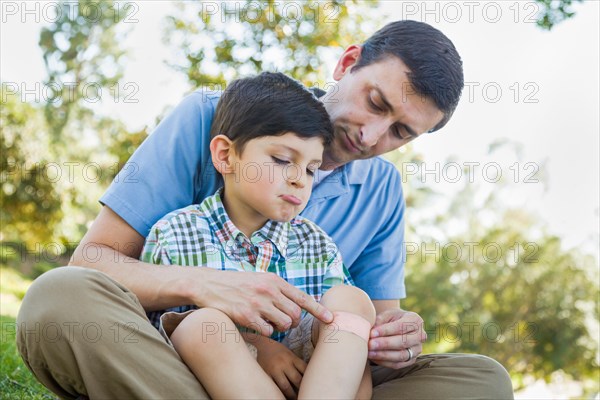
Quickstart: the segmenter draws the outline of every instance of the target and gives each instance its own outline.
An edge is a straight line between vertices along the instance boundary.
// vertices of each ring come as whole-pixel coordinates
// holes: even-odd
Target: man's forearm
[[[92,268],[105,273],[113,279],[133,292],[138,298],[144,308],[148,311],[158,310],[181,305],[193,304],[191,282],[195,282],[196,286],[201,282],[205,281],[201,275],[213,272],[200,268],[149,264],[127,256],[108,246],[100,244],[87,243],[83,246],[78,246],[68,265]],[[193,291],[197,294],[203,288],[195,287]]]

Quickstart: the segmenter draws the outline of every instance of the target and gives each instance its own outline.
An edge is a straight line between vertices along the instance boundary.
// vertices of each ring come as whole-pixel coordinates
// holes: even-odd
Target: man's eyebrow
[[[394,108],[392,104],[388,101],[385,95],[381,89],[377,86],[374,86],[374,87],[378,94],[385,107],[391,112],[394,113]],[[410,136],[414,137],[415,138],[419,136],[414,129],[409,126],[405,124],[401,124],[406,130]]]
[[[271,143],[271,145],[278,147],[282,147],[287,149],[296,155],[300,155],[301,154],[299,151],[292,147],[288,146],[284,144],[275,143]],[[315,162],[317,163],[321,163],[322,161],[322,159],[314,159],[309,162],[311,163]]]

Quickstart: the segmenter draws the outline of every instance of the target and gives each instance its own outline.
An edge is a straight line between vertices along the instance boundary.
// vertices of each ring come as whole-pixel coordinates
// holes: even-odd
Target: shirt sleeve
[[[145,238],[148,234],[150,229],[157,220],[169,212],[193,203],[197,189],[202,184],[203,160],[210,160],[208,144],[210,140],[209,134],[215,107],[218,99],[199,92],[194,92],[183,100],[155,129],[134,153],[115,178],[110,186],[100,200],[102,204],[108,206]]]
[[[144,245],[140,259],[141,261],[153,264],[162,265],[173,265],[174,263],[171,255],[170,254],[167,237],[169,236],[169,224],[164,221],[160,221],[152,227]]]
[[[333,257],[331,257],[323,280],[322,287],[322,294],[323,294],[332,287],[338,285],[344,284],[353,286],[354,284],[350,275],[347,269],[344,265],[342,259],[341,252],[336,248]]]
[[[385,193],[380,194],[390,203],[386,206],[387,214],[385,220],[378,226],[378,230],[371,239],[368,246],[364,249],[351,266],[352,276],[356,285],[366,291],[373,300],[393,300],[407,297],[404,280],[405,246],[404,240],[405,220],[405,202],[402,190],[401,179],[399,172],[394,168],[388,183],[385,188]]]

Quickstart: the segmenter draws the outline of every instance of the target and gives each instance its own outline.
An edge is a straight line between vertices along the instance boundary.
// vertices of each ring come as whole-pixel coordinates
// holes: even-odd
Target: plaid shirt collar
[[[200,210],[204,212],[222,244],[228,256],[233,256],[235,247],[232,242],[235,241],[241,244],[246,243],[257,246],[266,241],[271,241],[280,254],[285,258],[287,253],[288,241],[290,226],[295,221],[287,222],[279,222],[270,220],[260,229],[252,234],[249,238],[235,226],[229,217],[225,209],[222,199],[223,188],[220,188],[212,197],[208,198],[200,204]]]

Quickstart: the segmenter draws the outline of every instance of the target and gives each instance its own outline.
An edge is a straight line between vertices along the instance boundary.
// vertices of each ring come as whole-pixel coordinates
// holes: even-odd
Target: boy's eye
[[[307,170],[307,175],[312,176],[310,177],[314,176],[315,172],[314,170],[308,169]]]
[[[283,160],[273,156],[271,156],[272,159],[276,164],[285,165],[289,164],[289,161]]]

